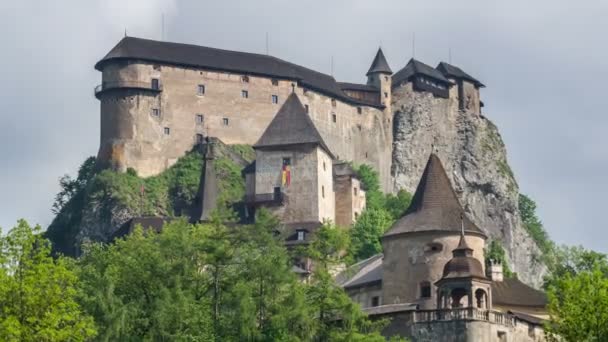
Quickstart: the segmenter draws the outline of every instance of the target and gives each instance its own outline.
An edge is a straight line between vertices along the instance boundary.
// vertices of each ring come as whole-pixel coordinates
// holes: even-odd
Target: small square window
[[[196,114],[196,123],[200,125],[201,123],[202,125],[204,121],[204,117],[203,114]]]
[[[388,97],[388,93],[386,92],[384,92],[384,97],[387,98]]]
[[[203,135],[199,133],[197,133],[196,136],[196,142],[197,144],[201,144],[203,141]]]
[[[273,86],[277,86],[279,85],[279,81],[276,79],[272,79],[271,81]]]
[[[273,95],[271,97],[273,105],[274,104],[278,104],[278,95]]]
[[[359,123],[357,126],[359,131],[362,131],[362,127]]]
[[[223,117],[222,122],[224,126],[228,126],[229,124],[229,120],[228,118],[224,118]]]
[[[309,105],[307,104],[306,103],[305,108],[306,113],[309,113]]]
[[[157,108],[152,108],[151,113],[152,116],[155,117],[160,117],[160,110]]]
[[[336,107],[337,103],[335,99],[332,99],[331,102],[332,107]]]
[[[353,192],[356,197],[358,194],[358,188],[354,187],[356,188],[353,188]]]
[[[170,129],[169,127],[165,127],[164,130],[164,134],[166,135],[170,135]]]
[[[379,306],[380,300],[379,302],[379,297],[377,296],[373,296],[375,297],[372,297],[371,301],[371,305],[372,307],[376,307]]]
[[[387,76],[385,76],[385,81],[389,82],[387,81],[389,81],[389,77]]]
[[[283,158],[282,163],[283,166],[287,166],[291,165],[291,158]]]
[[[151,81],[151,89],[157,90],[160,89],[160,83],[158,78],[152,78]]]
[[[248,98],[248,91],[246,90],[242,90],[241,94],[242,98]]]
[[[305,235],[306,235],[304,230],[297,230],[297,240],[300,241],[304,241],[305,239]]]
[[[357,107],[357,112],[358,114],[362,114],[362,108],[361,107]]]
[[[154,64],[153,66],[153,70],[158,71],[162,70],[161,69],[161,66],[157,64]]]
[[[430,298],[431,296],[431,287],[429,282],[422,282],[420,285],[420,297],[423,298]]]
[[[242,76],[241,78],[241,81],[244,83],[249,83],[249,77],[245,75],[246,76]]]
[[[335,123],[337,122],[337,115],[334,113],[332,113],[332,122]]]
[[[200,95],[204,95],[205,93],[205,85],[199,84],[197,88],[197,94]]]

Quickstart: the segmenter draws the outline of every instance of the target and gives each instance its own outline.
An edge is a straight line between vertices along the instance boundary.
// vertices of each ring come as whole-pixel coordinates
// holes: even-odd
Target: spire
[[[217,198],[219,193],[217,176],[215,172],[215,164],[214,166],[215,152],[214,144],[208,136],[202,146],[203,150],[203,163],[198,192],[194,200],[194,206],[192,211],[191,222],[198,222],[207,221],[211,218],[211,213],[217,208]]]
[[[303,106],[295,92],[292,92],[289,96],[253,148],[281,147],[290,145],[311,144],[319,145],[331,155],[333,156],[316,127]]]
[[[425,231],[451,231],[462,235],[463,231],[472,232],[484,235],[482,231],[464,214],[464,210],[460,204],[444,168],[440,160],[435,153],[431,153],[416,190],[411,203],[404,216],[395,223],[385,236],[394,235],[402,233]]]
[[[392,74],[392,70],[391,70],[383,53],[381,48],[379,48],[375,57],[366,75],[368,76],[373,73],[385,73]]]

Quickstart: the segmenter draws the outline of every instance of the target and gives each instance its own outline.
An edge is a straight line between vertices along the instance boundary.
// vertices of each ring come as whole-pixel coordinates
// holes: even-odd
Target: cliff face
[[[546,267],[539,261],[540,251],[523,226],[518,211],[518,185],[508,164],[506,149],[496,126],[482,115],[458,111],[455,100],[434,98],[431,94],[414,92],[406,90],[393,105],[394,115],[394,135],[392,173],[395,192],[403,188],[413,193],[433,148],[441,159],[463,206],[469,215],[488,235],[490,240],[497,239],[501,241],[508,255],[512,268],[521,280],[535,287],[541,286]]]

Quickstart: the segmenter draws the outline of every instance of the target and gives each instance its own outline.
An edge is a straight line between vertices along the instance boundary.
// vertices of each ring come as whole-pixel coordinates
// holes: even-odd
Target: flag
[[[282,168],[282,185],[286,187],[290,185],[291,178],[290,171],[290,165],[286,164],[284,164]]]

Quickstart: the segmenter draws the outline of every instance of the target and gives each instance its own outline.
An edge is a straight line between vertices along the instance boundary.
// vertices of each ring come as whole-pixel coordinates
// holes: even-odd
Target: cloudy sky
[[[537,201],[541,218],[553,239],[560,243],[577,244],[608,253],[608,228],[602,216],[607,204],[608,184],[605,179],[608,167],[608,113],[607,109],[608,50],[605,35],[608,31],[608,2],[597,0],[575,2],[550,0],[534,1],[491,1],[317,0],[295,1],[273,0],[264,1],[92,0],[21,1],[0,0],[0,154],[0,227],[11,228],[19,217],[46,226],[52,219],[50,208],[61,174],[73,174],[84,158],[97,153],[99,130],[99,104],[92,93],[101,76],[92,66],[127,32],[130,36],[161,39],[163,13],[166,40],[253,52],[264,52],[266,31],[270,35],[270,54],[329,74],[333,55],[335,77],[342,81],[361,82],[377,48],[381,43],[393,71],[402,68],[412,55],[412,35],[416,35],[416,58],[432,65],[447,58],[451,48],[452,61],[485,83],[482,94],[486,115],[497,124],[508,147],[509,157],[522,191]]]

